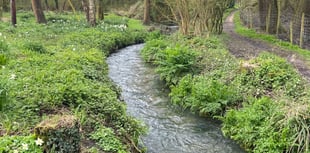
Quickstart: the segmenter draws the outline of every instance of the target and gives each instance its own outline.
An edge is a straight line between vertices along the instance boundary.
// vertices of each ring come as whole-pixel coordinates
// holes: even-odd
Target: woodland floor
[[[255,57],[259,55],[260,52],[267,51],[273,53],[284,58],[296,68],[302,76],[303,75],[310,83],[310,68],[309,61],[303,58],[295,52],[287,50],[260,40],[248,38],[240,35],[235,32],[234,28],[235,26],[233,21],[234,15],[236,13],[231,13],[227,18],[224,23],[224,32],[230,37],[225,42],[229,51],[236,57],[239,58],[247,60]]]

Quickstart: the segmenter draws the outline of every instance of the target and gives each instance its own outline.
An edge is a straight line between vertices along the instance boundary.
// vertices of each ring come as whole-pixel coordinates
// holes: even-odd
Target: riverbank
[[[177,34],[169,37],[160,37],[155,40],[148,41],[142,51],[142,55],[147,63],[149,62],[156,66],[156,70],[164,81],[171,91],[169,95],[172,103],[177,105],[196,114],[206,117],[214,117],[222,120],[222,130],[225,135],[237,141],[242,147],[251,152],[307,152],[309,144],[309,134],[308,130],[310,114],[309,109],[309,86],[306,80],[284,59],[268,52],[263,52],[254,58],[241,60],[231,55],[224,44],[225,36],[211,36],[210,38],[196,37],[188,38]]]
[[[48,22],[45,26],[36,24],[32,12],[18,12],[18,22],[17,27],[13,27],[7,22],[0,22],[0,48],[0,78],[0,152],[16,151],[21,152],[41,152],[45,149],[68,152],[73,150],[85,152],[143,152],[137,146],[140,135],[144,133],[145,129],[138,120],[126,115],[126,105],[119,100],[120,91],[110,80],[108,76],[108,67],[105,60],[110,53],[125,46],[143,42],[147,35],[139,21],[111,15],[107,16],[104,22],[99,22],[98,27],[89,27],[83,19],[84,14],[55,14],[51,12],[46,14]],[[71,136],[66,137],[67,133]]]

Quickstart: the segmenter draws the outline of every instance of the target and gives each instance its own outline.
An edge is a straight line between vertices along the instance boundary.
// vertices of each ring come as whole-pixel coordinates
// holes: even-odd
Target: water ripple
[[[169,98],[166,90],[163,84],[159,79],[158,75],[155,74],[154,69],[144,63],[141,59],[139,53],[143,46],[142,44],[140,45],[134,45],[120,50],[116,53],[112,54],[107,60],[109,67],[109,76],[122,90],[122,96],[127,104],[127,113],[143,121],[149,128],[148,134],[142,138],[144,144],[148,149],[148,153],[243,153],[244,151],[236,144],[223,136],[220,130],[220,124],[215,121],[202,118],[186,113],[180,111],[176,109],[169,104]]]

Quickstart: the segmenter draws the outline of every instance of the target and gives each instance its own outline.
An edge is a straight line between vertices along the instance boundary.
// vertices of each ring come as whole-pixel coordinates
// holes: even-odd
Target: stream
[[[140,51],[143,47],[143,43],[138,45],[133,45],[119,50],[108,57],[107,61],[109,65],[109,76],[122,90],[122,96],[127,105],[127,110],[128,114],[144,122],[148,127],[148,133],[141,138],[148,153],[244,153],[245,151],[241,148],[236,143],[222,135],[219,121],[204,118],[181,111],[170,104],[167,90],[164,84],[155,72],[153,67],[148,64],[144,63],[140,56]]]

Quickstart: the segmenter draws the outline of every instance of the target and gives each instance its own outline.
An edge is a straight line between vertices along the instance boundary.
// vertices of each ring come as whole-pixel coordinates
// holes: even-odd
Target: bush
[[[181,79],[178,85],[172,87],[170,95],[172,102],[181,106],[186,109],[190,109],[194,113],[199,112],[200,115],[204,116],[208,116],[223,115],[227,108],[235,104],[240,99],[236,90],[232,86],[228,86],[216,79],[202,76],[191,77],[189,74]]]
[[[158,53],[162,50],[165,50],[168,46],[168,42],[164,39],[156,39],[148,41],[147,42],[144,47],[141,51],[142,56],[145,61],[148,62],[152,63],[155,62],[158,57],[156,57],[160,54]]]
[[[290,64],[286,62],[286,60],[269,53],[264,53],[260,54],[260,56],[254,59],[244,63],[241,69],[242,72],[240,76],[241,82],[241,86],[245,88],[243,88],[244,92],[247,92],[256,97],[259,97],[265,95],[271,95],[277,92],[283,92],[287,95],[296,98],[300,97],[305,95],[305,84],[302,78],[293,68]]]
[[[270,151],[279,153],[284,151],[287,147],[291,138],[288,135],[288,128],[279,131],[275,128],[271,126],[270,121],[277,108],[276,103],[269,98],[263,97],[259,99],[254,99],[247,104],[245,103],[242,109],[238,110],[231,110],[226,113],[225,117],[222,118],[223,124],[222,130],[226,136],[230,136],[232,139],[236,140],[241,144],[247,149],[258,153],[263,152],[270,152]]]
[[[198,63],[198,53],[195,51],[183,46],[178,45],[172,48],[167,48],[158,52],[158,54],[155,63],[155,64],[159,66],[156,68],[156,72],[160,74],[161,80],[162,78],[165,82],[166,80],[167,85],[176,85],[181,78],[187,74],[196,74],[200,72],[200,69]]]
[[[269,152],[275,153],[292,152],[300,153],[307,152],[309,144],[309,138],[310,134],[307,132],[310,124],[309,120],[310,118],[308,105],[306,101],[296,101],[292,102],[292,100],[283,98],[277,100],[273,100],[269,98],[263,97],[258,99],[252,99],[249,103],[245,103],[242,109],[238,110],[231,110],[226,113],[225,117],[222,117],[223,125],[222,130],[226,136],[238,141],[240,143],[247,149],[254,152],[254,153]]]

